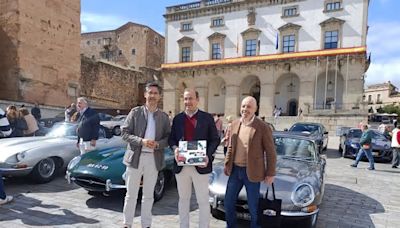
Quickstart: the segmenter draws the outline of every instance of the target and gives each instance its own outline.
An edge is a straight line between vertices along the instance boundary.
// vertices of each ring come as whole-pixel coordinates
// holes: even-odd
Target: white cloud
[[[389,80],[395,84],[395,85],[400,87],[400,42],[397,41],[400,36],[400,22],[387,22],[385,23],[371,23],[371,25],[368,34],[368,51],[372,53],[371,57],[372,61],[368,71],[367,72],[366,84],[382,83]]]
[[[400,87],[400,57],[395,58],[397,59],[393,59],[386,62],[380,62],[372,63],[369,68],[366,74],[367,75],[366,82],[367,85],[372,84],[378,83],[382,83],[387,81],[391,81],[393,83],[398,87]]]
[[[129,20],[126,19],[115,15],[106,15],[93,13],[83,12],[81,14],[81,24],[82,32],[92,32],[96,31],[113,30],[121,26],[129,21]]]

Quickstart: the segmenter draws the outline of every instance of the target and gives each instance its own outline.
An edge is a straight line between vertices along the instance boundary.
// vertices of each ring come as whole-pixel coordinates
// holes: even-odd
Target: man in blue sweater
[[[365,154],[369,162],[369,167],[366,169],[370,170],[374,170],[374,159],[372,155],[372,132],[368,129],[368,125],[364,124],[362,127],[362,131],[363,131],[360,141],[360,146],[361,146],[357,154],[357,156],[355,162],[351,165],[349,166],[353,167],[357,167],[358,164],[361,159],[364,155]]]

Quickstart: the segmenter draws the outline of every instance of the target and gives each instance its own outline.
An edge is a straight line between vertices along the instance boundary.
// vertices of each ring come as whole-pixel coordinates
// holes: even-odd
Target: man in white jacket
[[[3,138],[9,136],[12,132],[9,122],[6,116],[6,114],[3,109],[0,108],[0,138]]]
[[[392,141],[391,145],[393,149],[392,152],[393,159],[392,160],[392,168],[398,168],[400,160],[400,125],[398,125],[392,132]]]

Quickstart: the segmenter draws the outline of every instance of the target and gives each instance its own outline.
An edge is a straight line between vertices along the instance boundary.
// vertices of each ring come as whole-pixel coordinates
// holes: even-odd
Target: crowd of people
[[[19,137],[34,136],[39,129],[39,121],[41,117],[40,110],[37,105],[31,109],[31,113],[27,108],[23,106],[18,109],[15,105],[11,105],[7,107],[6,111],[2,110],[3,115],[7,120],[9,124],[11,133],[6,135],[0,135],[0,138],[9,137]]]

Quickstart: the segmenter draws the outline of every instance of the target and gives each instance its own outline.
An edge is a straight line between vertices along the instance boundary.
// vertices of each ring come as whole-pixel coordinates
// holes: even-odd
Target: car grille
[[[105,181],[98,178],[93,177],[89,176],[77,176],[73,177],[75,178],[74,182],[78,185],[86,189],[92,190],[95,191],[105,191]]]

